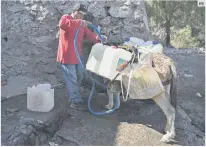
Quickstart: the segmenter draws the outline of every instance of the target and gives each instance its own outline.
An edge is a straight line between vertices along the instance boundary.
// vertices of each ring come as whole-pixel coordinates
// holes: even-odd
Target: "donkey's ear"
[[[152,53],[149,53],[145,55],[143,55],[142,59],[140,56],[140,59],[142,63],[152,65]]]

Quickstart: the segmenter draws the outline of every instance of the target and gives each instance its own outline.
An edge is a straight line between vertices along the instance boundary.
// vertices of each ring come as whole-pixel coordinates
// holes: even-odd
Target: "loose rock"
[[[196,96],[200,98],[202,97],[200,93],[196,93]]]

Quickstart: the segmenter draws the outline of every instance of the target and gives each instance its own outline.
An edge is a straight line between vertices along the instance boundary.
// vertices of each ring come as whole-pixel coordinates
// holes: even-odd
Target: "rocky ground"
[[[5,145],[11,144],[12,145],[80,145],[167,145],[159,141],[162,137],[166,119],[162,112],[154,102],[150,101],[146,101],[132,100],[122,103],[121,108],[111,115],[96,117],[87,112],[80,112],[69,109],[65,97],[65,88],[62,87],[55,90],[55,108],[49,113],[32,113],[26,110],[26,95],[22,95],[8,99],[2,99],[2,144]],[[187,49],[183,50],[165,49],[165,53],[173,59],[176,63],[179,77],[178,82],[178,102],[176,120],[176,130],[177,134],[176,141],[168,145],[205,145],[205,71],[205,58],[204,51]],[[97,110],[103,107],[107,102],[107,97],[103,94],[97,94],[94,98],[92,105]],[[85,98],[88,96],[90,89],[82,86],[81,91]]]

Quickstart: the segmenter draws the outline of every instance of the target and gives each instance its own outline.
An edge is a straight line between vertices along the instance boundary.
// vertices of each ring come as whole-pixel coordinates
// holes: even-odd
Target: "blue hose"
[[[91,91],[89,96],[88,103],[88,108],[90,112],[94,115],[99,116],[111,113],[115,111],[117,108],[118,110],[118,103],[119,99],[117,95],[116,97],[116,101],[115,106],[113,109],[105,111],[100,112],[96,112],[92,110],[91,105],[91,100],[94,92],[95,84],[97,84],[101,86],[102,87],[106,88],[106,86],[98,81],[88,74],[86,69],[83,64],[80,58],[79,54],[76,40],[80,29],[79,27],[75,33],[74,42],[74,46],[77,58],[80,64],[85,71],[85,72],[90,78],[93,82]],[[88,24],[88,26],[94,29],[97,33],[101,41],[102,41],[102,37],[100,33],[96,27],[92,24]]]

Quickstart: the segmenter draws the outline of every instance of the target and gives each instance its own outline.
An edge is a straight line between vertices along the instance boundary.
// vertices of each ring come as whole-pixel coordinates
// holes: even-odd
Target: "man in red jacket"
[[[61,67],[63,72],[64,78],[69,95],[69,98],[71,102],[70,108],[81,110],[85,109],[84,105],[83,104],[83,99],[81,98],[79,90],[82,79],[83,79],[84,71],[79,63],[75,52],[74,45],[74,36],[77,29],[80,28],[77,39],[77,43],[78,49],[80,56],[82,56],[82,44],[83,40],[85,37],[89,40],[93,41],[95,43],[99,42],[98,36],[96,35],[87,28],[88,23],[91,23],[84,20],[83,19],[84,14],[86,14],[86,7],[83,5],[78,3],[74,6],[73,11],[71,15],[63,15],[60,20],[59,23],[60,30],[59,43],[57,57],[57,62],[61,63]]]

